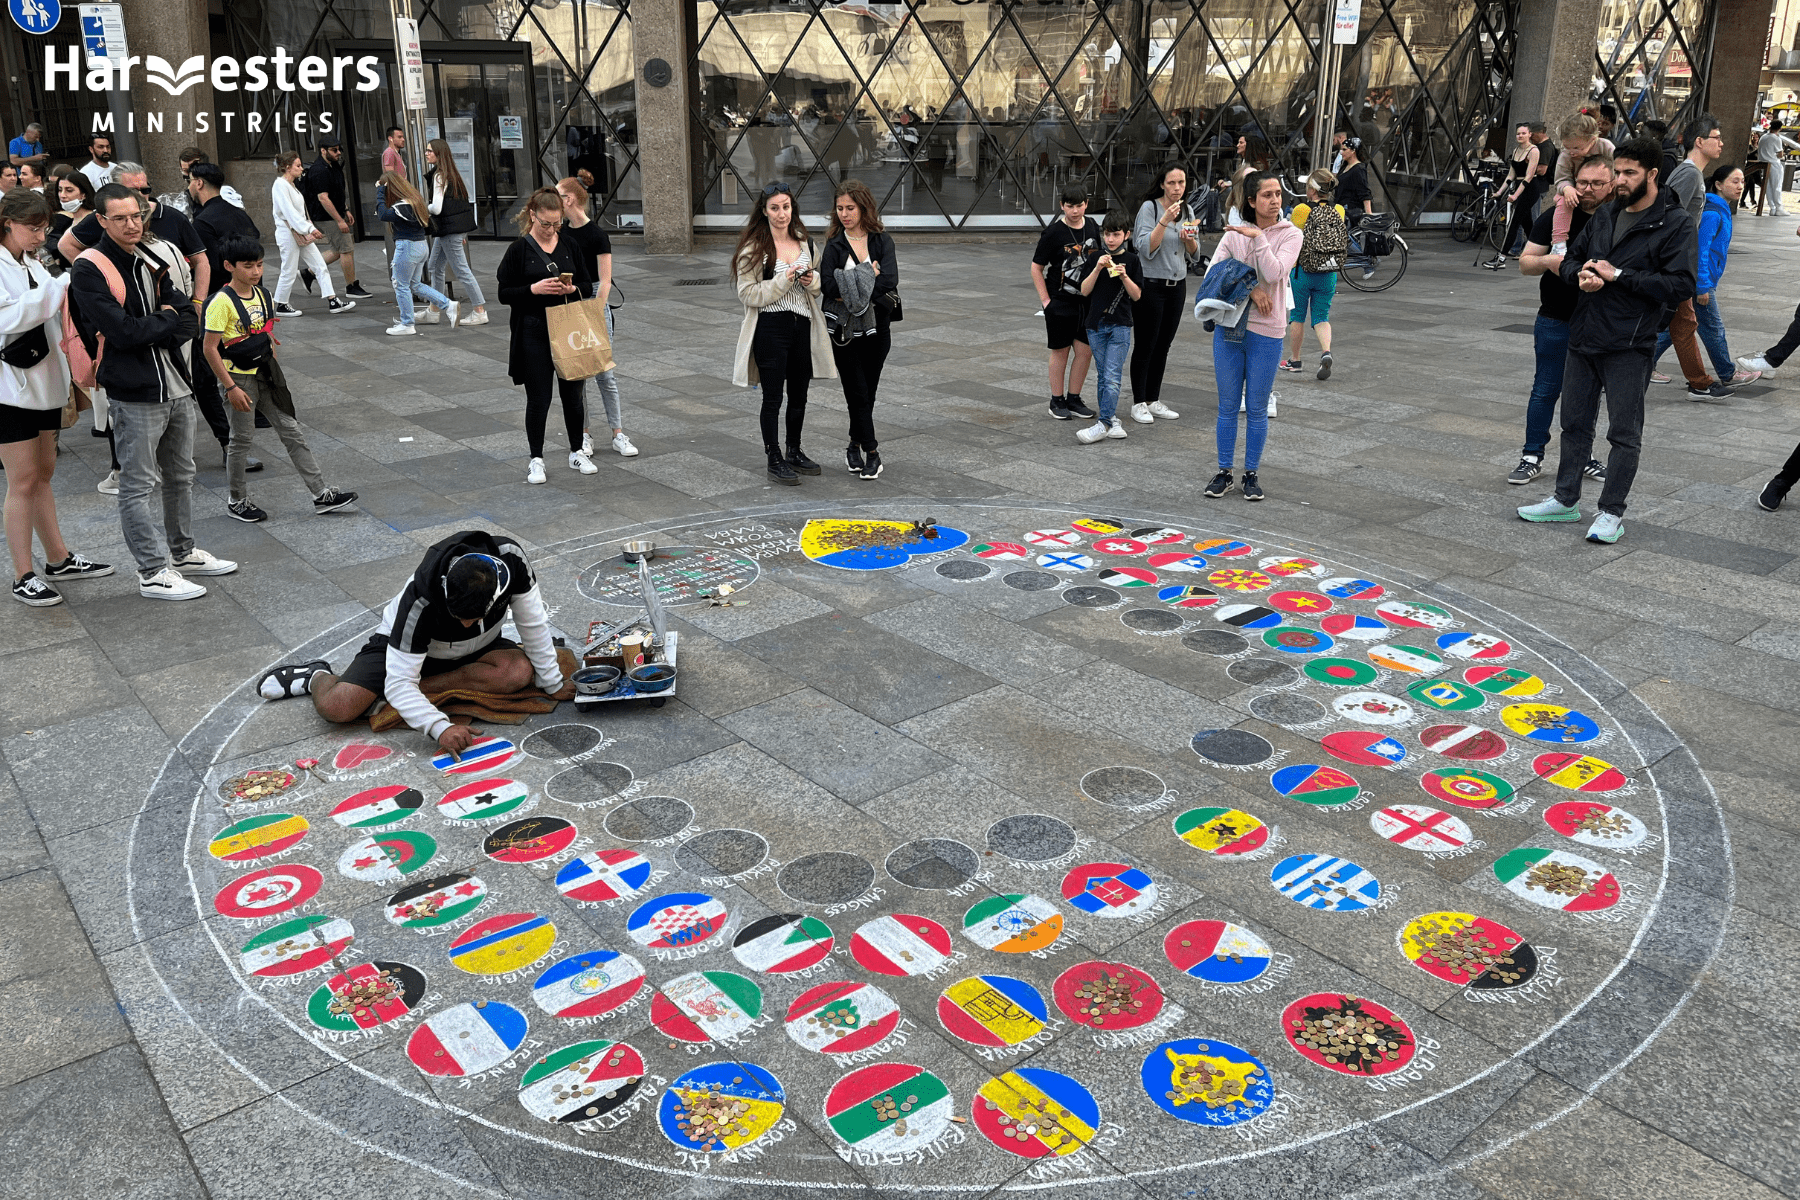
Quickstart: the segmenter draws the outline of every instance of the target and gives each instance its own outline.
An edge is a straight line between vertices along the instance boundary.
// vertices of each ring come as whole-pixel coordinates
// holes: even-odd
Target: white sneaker
[[[223,575],[235,572],[240,564],[234,561],[219,559],[208,552],[196,546],[181,558],[173,560],[169,565],[184,575]]]
[[[175,570],[166,567],[148,577],[140,573],[138,579],[139,592],[142,597],[165,600],[187,600],[199,598],[207,594],[207,589],[186,579]]]
[[[1746,370],[1758,372],[1765,378],[1773,378],[1776,372],[1776,368],[1767,362],[1766,355],[1759,355],[1737,358],[1738,364]]]
[[[385,329],[386,336],[417,336],[417,331],[414,325],[403,324],[398,322]]]
[[[452,301],[447,309],[449,326],[453,329],[458,327],[460,323],[460,303]]]
[[[622,431],[612,439],[611,446],[618,454],[624,457],[638,456],[639,451],[626,435]]]
[[[594,452],[594,445],[589,431],[584,430],[582,444],[580,448],[580,452],[586,455],[591,456]]]
[[[598,467],[594,464],[586,453],[579,451],[571,453],[569,457],[569,465],[571,469],[575,469],[586,475],[597,473]]]
[[[1149,412],[1155,417],[1167,420],[1179,419],[1179,414],[1159,400],[1149,405]]]
[[[428,307],[415,313],[415,319],[417,323],[422,324],[434,325],[440,323],[442,316],[440,311],[432,307]]]
[[[532,458],[529,465],[527,482],[531,484],[544,484],[547,479],[543,458]]]
[[[1277,417],[1278,413],[1278,393],[1272,391],[1269,395],[1267,409],[1267,417],[1273,419]]]
[[[465,327],[485,325],[489,323],[489,318],[487,313],[483,311],[477,311],[469,316],[462,318],[460,324]]]
[[[1106,437],[1117,440],[1124,439],[1128,436],[1123,427],[1123,424],[1116,416],[1109,426]]]
[[[1092,425],[1084,427],[1076,432],[1077,440],[1084,444],[1091,444],[1108,437],[1110,430],[1109,425],[1103,422],[1097,421]]]
[[[1151,412],[1149,405],[1141,403],[1136,403],[1131,406],[1131,417],[1134,422],[1142,424],[1153,424],[1155,419]]]
[[[99,493],[116,496],[120,494],[120,471],[110,471],[96,486]]]

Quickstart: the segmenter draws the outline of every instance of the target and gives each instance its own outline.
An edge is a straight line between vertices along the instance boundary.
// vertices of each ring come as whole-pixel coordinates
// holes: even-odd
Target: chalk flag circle
[[[989,542],[979,544],[971,548],[971,553],[980,558],[1002,561],[1022,560],[1028,558],[1031,552],[1024,546],[1017,543],[1007,542]]]
[[[1321,578],[1329,574],[1330,570],[1311,558],[1272,556],[1260,559],[1258,563],[1259,568],[1270,575],[1280,578],[1292,578],[1296,579]]]
[[[761,1015],[763,1000],[761,988],[747,977],[730,971],[693,971],[670,980],[653,996],[650,1017],[652,1024],[665,1036],[693,1044],[729,1041],[753,1029]]]
[[[1084,572],[1092,568],[1095,560],[1089,555],[1075,552],[1048,552],[1037,555],[1035,562],[1037,566],[1049,571],[1064,573],[1077,573]]]
[[[307,1008],[309,1020],[318,1028],[333,1032],[351,1032],[370,1029],[401,1019],[417,1009],[425,994],[426,978],[418,968],[401,962],[375,961],[356,965],[321,984],[310,996]]]
[[[220,861],[247,863],[274,856],[294,847],[307,836],[310,826],[305,818],[294,814],[269,813],[243,819],[227,826],[212,838],[208,846],[209,853]]]
[[[1399,726],[1411,723],[1416,718],[1416,711],[1410,703],[1377,691],[1355,691],[1333,697],[1330,702],[1330,710],[1338,716],[1370,726]]]
[[[947,1128],[955,1105],[947,1084],[937,1075],[916,1065],[894,1062],[865,1066],[844,1076],[828,1092],[823,1105],[826,1123],[840,1140],[854,1151],[887,1157],[907,1155],[937,1140]]]
[[[214,909],[223,916],[239,919],[256,919],[280,914],[298,907],[317,895],[323,883],[323,876],[316,868],[302,864],[261,869],[225,884],[214,896]]]
[[[1359,1077],[1378,1076],[1405,1069],[1416,1053],[1416,1043],[1410,1027],[1390,1009],[1366,998],[1335,993],[1316,993],[1297,999],[1282,1012],[1281,1023],[1288,1045],[1304,1059],[1337,1073]],[[1347,1034],[1339,1032],[1351,1020],[1358,1022],[1355,1030]],[[1347,1051],[1344,1046],[1353,1039],[1357,1049]],[[1371,1031],[1368,1021],[1378,1023]],[[1366,1046],[1367,1058],[1360,1050]]]
[[[1508,781],[1496,775],[1467,768],[1438,768],[1423,773],[1420,786],[1429,794],[1445,802],[1462,807],[1476,809],[1495,809],[1503,807],[1511,800],[1516,790]]]
[[[1117,862],[1095,862],[1076,867],[1067,873],[1062,882],[1062,895],[1066,903],[1089,915],[1104,918],[1127,917],[1149,912],[1159,901],[1159,888],[1149,874],[1140,868]]]
[[[1563,789],[1585,793],[1609,793],[1626,788],[1630,782],[1627,776],[1618,768],[1605,760],[1590,756],[1566,752],[1552,752],[1539,755],[1533,759],[1532,770],[1537,777]]]
[[[1520,703],[1506,706],[1500,713],[1501,722],[1511,731],[1532,741],[1556,744],[1580,744],[1601,739],[1601,730],[1594,719],[1576,710],[1542,703]]]
[[[1386,625],[1373,618],[1353,613],[1333,613],[1320,618],[1320,625],[1322,629],[1336,637],[1359,641],[1375,641],[1387,637],[1390,631]]]
[[[1072,1022],[1099,1030],[1131,1029],[1150,1023],[1162,1012],[1166,1000],[1159,986],[1147,972],[1122,962],[1087,961],[1068,968],[1058,976],[1053,986],[1053,995],[1058,1008]]]
[[[1024,540],[1034,546],[1067,549],[1081,544],[1082,535],[1068,529],[1047,529],[1030,531],[1025,535]]]
[[[1216,608],[1213,613],[1214,619],[1224,624],[1241,629],[1269,629],[1281,625],[1284,619],[1283,614],[1261,605],[1238,603]]]
[[[628,1101],[635,1093],[646,1069],[639,1051],[626,1044],[602,1039],[575,1043],[540,1058],[520,1077],[518,1101],[534,1116],[551,1123],[571,1124],[602,1116]]]
[[[454,938],[449,944],[448,955],[453,965],[468,973],[483,976],[498,976],[533,965],[551,950],[557,938],[557,927],[547,918],[534,912],[518,912],[493,916],[477,923]]]
[[[352,844],[341,853],[337,866],[339,873],[347,878],[369,883],[390,883],[398,881],[428,865],[436,856],[438,849],[435,839],[423,831],[391,830],[370,835]]]
[[[1501,735],[1478,726],[1459,724],[1427,725],[1419,734],[1421,745],[1445,757],[1461,761],[1479,762],[1497,760],[1508,752],[1510,746]]]
[[[1050,903],[1035,895],[1015,893],[991,896],[970,907],[964,916],[962,930],[965,936],[985,949],[1005,954],[1022,954],[1048,947],[1061,936],[1065,919]]]
[[[1308,661],[1302,667],[1302,671],[1309,679],[1328,686],[1366,688],[1378,682],[1380,676],[1376,669],[1368,664],[1350,658],[1328,657]]]
[[[457,755],[446,752],[432,758],[432,766],[443,773],[460,775],[477,774],[499,769],[511,761],[518,753],[516,746],[508,739],[488,737],[479,739]]]
[[[580,855],[562,866],[555,877],[555,885],[560,893],[577,901],[599,902],[634,896],[648,884],[652,871],[651,863],[641,853],[623,848],[610,848]]]
[[[1250,544],[1233,539],[1218,538],[1204,540],[1193,543],[1193,550],[1199,554],[1225,558],[1234,558],[1254,553],[1254,549]]]
[[[626,920],[627,933],[639,944],[649,949],[677,949],[702,943],[724,929],[730,918],[725,905],[713,896],[696,892],[670,894],[653,899],[638,906]]]
[[[1396,598],[1384,601],[1376,606],[1376,613],[1392,627],[1413,629],[1444,629],[1456,624],[1455,620],[1448,611],[1440,607]]]
[[[1503,990],[1524,986],[1538,973],[1539,961],[1537,954],[1520,933],[1492,919],[1467,912],[1441,911],[1422,914],[1405,924],[1399,938],[1401,952],[1415,967],[1446,983],[1478,991]]]
[[[1130,536],[1152,545],[1166,545],[1184,542],[1188,536],[1184,531],[1168,527],[1141,527],[1130,530]]]
[[[1331,636],[1320,631],[1298,626],[1281,626],[1267,630],[1262,635],[1262,640],[1268,647],[1282,653],[1297,655],[1322,654],[1332,649],[1336,643]]]
[[[1307,616],[1318,616],[1331,610],[1334,606],[1333,600],[1319,593],[1301,590],[1282,590],[1271,593],[1268,599],[1269,605],[1283,612]]]
[[[864,968],[879,974],[894,976],[914,976],[927,974],[948,961],[953,951],[949,933],[944,926],[930,919],[907,913],[893,913],[869,921],[856,930],[851,941],[852,957]]]
[[[1455,631],[1438,636],[1435,641],[1437,648],[1453,657],[1467,661],[1495,662],[1504,660],[1515,653],[1511,644],[1495,635],[1483,632]]]
[[[1526,847],[1513,850],[1496,861],[1492,869],[1496,878],[1513,894],[1537,906],[1575,913],[1599,911],[1611,908],[1619,902],[1622,890],[1615,877],[1598,863],[1563,850]]]
[[[835,940],[832,930],[822,920],[800,914],[790,913],[765,916],[746,926],[734,939],[732,949],[734,957],[747,968],[760,973],[783,974],[806,970],[824,960],[832,950]]]
[[[1094,540],[1091,547],[1095,552],[1113,556],[1134,556],[1148,553],[1148,544],[1135,539],[1122,537],[1101,537]]]
[[[780,1122],[785,1110],[785,1092],[776,1077],[761,1067],[742,1061],[704,1065],[679,1077],[662,1098],[658,1110],[658,1126],[671,1143],[681,1150],[706,1153],[740,1150],[761,1140]]]
[[[1141,1068],[1141,1084],[1154,1105],[1166,1114],[1188,1123],[1219,1128],[1240,1125],[1264,1114],[1275,1101],[1275,1091],[1264,1063],[1238,1046],[1214,1039],[1188,1038],[1159,1044],[1148,1053]]]
[[[1276,792],[1302,803],[1318,806],[1332,806],[1347,803],[1356,799],[1361,790],[1358,781],[1339,768],[1314,764],[1296,764],[1279,768],[1271,776],[1271,785]]]
[[[1186,573],[1199,573],[1209,569],[1206,557],[1179,551],[1151,553],[1146,559],[1146,563],[1149,567],[1159,570]]]
[[[606,949],[597,949],[572,953],[544,970],[533,983],[532,998],[539,1008],[553,1016],[569,1019],[596,1017],[615,1010],[635,997],[643,988],[645,981],[644,968],[634,956]]]
[[[1073,528],[1102,536],[1120,533],[1125,528],[1125,523],[1117,517],[1094,517],[1090,516],[1077,519],[1070,523]]]
[[[478,876],[463,872],[458,872],[418,882],[390,896],[385,907],[386,919],[395,925],[411,928],[432,928],[455,921],[479,908],[487,899],[487,886]]]
[[[970,1114],[978,1131],[993,1145],[1026,1160],[1067,1156],[1081,1149],[1097,1135],[1101,1122],[1099,1105],[1089,1090],[1069,1075],[1039,1067],[1018,1067],[984,1083],[973,1100]]]
[[[1270,830],[1261,820],[1242,810],[1213,807],[1190,809],[1174,818],[1173,827],[1176,835],[1189,845],[1211,855],[1225,857],[1249,853],[1261,848],[1268,841]]]
[[[578,835],[578,829],[572,822],[561,818],[542,816],[530,816],[508,823],[491,832],[483,841],[483,853],[494,861],[506,863],[533,863],[552,857],[568,849]]]
[[[495,999],[461,1003],[430,1016],[414,1031],[407,1043],[407,1056],[425,1075],[459,1077],[479,1074],[504,1063],[524,1042],[529,1025],[521,1011]]]
[[[1405,745],[1393,737],[1369,731],[1339,731],[1324,736],[1320,743],[1333,757],[1357,765],[1381,767],[1393,767],[1402,764],[1407,758],[1409,753]]]
[[[875,1047],[898,1027],[902,1014],[896,1002],[882,989],[867,983],[840,981],[820,984],[805,991],[789,1006],[785,1018],[785,1028],[791,1040],[806,1049],[831,1055],[854,1054]]]
[[[1274,580],[1268,575],[1259,571],[1237,568],[1223,568],[1207,574],[1206,580],[1211,586],[1224,590],[1236,592],[1250,592],[1264,590],[1272,586]]]
[[[510,813],[526,802],[530,794],[529,785],[512,779],[491,778],[458,785],[437,802],[436,811],[445,818],[466,821],[485,821]]]
[[[1381,585],[1368,580],[1349,576],[1337,576],[1325,579],[1318,586],[1320,591],[1326,595],[1339,600],[1359,600],[1370,601],[1379,600],[1385,593],[1385,588]]]
[[[1271,965],[1273,953],[1266,940],[1245,927],[1217,919],[1199,919],[1178,924],[1163,938],[1164,955],[1176,968],[1192,978],[1220,985],[1233,985],[1251,982],[1263,975]]]
[[[1382,887],[1372,872],[1349,860],[1324,854],[1297,854],[1284,859],[1273,868],[1270,874],[1271,884],[1284,896],[1314,910],[1330,912],[1354,912],[1366,909],[1379,901]]]
[[[261,932],[245,943],[240,952],[240,964],[245,974],[267,978],[279,978],[306,973],[328,964],[351,944],[355,936],[354,928],[348,920],[322,914],[292,918]]]
[[[1154,571],[1138,567],[1102,568],[1097,577],[1100,583],[1115,587],[1130,589],[1155,586],[1158,582],[1158,578]]]
[[[968,977],[952,984],[941,993],[937,1002],[937,1015],[945,1030],[958,1039],[972,1045],[995,1048],[1018,1046],[1043,1032],[1048,1022],[1047,1006],[1042,996],[1031,984],[1010,976],[989,974]]]
[[[417,788],[404,785],[390,785],[365,790],[352,795],[333,808],[330,815],[341,826],[358,829],[379,827],[405,821],[416,815],[424,802],[424,796]]]
[[[1171,585],[1159,589],[1157,595],[1159,600],[1173,607],[1188,609],[1206,608],[1218,604],[1219,596],[1210,589],[1197,585]]]
[[[1543,693],[1548,685],[1539,676],[1518,668],[1504,668],[1486,665],[1464,669],[1463,679],[1488,694],[1518,698],[1530,697]]]
[[[1424,805],[1397,802],[1377,810],[1370,818],[1371,827],[1378,836],[1401,847],[1425,853],[1441,853],[1459,851],[1473,840],[1473,834],[1466,822],[1450,813]]]
[[[1583,845],[1621,850],[1632,849],[1644,843],[1648,836],[1648,830],[1641,820],[1625,810],[1602,802],[1589,800],[1571,800],[1552,805],[1543,812],[1543,819],[1554,831]]]

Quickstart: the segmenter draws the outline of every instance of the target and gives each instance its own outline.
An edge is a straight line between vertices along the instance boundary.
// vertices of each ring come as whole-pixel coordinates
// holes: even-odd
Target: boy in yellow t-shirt
[[[227,452],[230,516],[249,523],[264,521],[268,514],[250,501],[247,494],[246,472],[258,410],[269,420],[287,450],[294,467],[314,497],[314,512],[323,513],[348,508],[358,495],[328,486],[299,428],[289,392],[275,353],[273,303],[262,283],[264,250],[259,240],[233,236],[219,248],[223,266],[230,274],[229,282],[212,297],[205,310],[205,357],[229,405],[230,437]]]

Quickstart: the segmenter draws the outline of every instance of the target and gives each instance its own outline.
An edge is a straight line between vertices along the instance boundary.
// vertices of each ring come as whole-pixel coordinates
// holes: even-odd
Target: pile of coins
[[[558,1084],[552,1098],[558,1103],[594,1095],[597,1090],[595,1086],[572,1085],[563,1091],[563,1085]],[[615,1045],[606,1061],[606,1066],[616,1068],[624,1058],[624,1047]],[[577,1060],[575,1066],[585,1069],[596,1056],[590,1055]],[[614,1099],[617,1095],[619,1084],[615,1083],[612,1089],[601,1094],[603,1099]],[[589,1105],[583,1115],[590,1116],[599,1115],[599,1107]],[[635,1083],[638,1077],[632,1076],[622,1081],[627,1085]]]
[[[1077,1012],[1095,1026],[1103,1026],[1109,1017],[1138,1015],[1145,1003],[1136,997],[1137,981],[1125,973],[1103,972],[1075,989],[1075,995],[1080,1004]]]
[[[817,537],[820,548],[830,552],[879,546],[890,547],[907,547],[916,545],[922,540],[932,540],[938,537],[934,522],[929,520],[922,522],[912,522],[910,529],[902,530],[886,524],[850,521],[825,531]]]
[[[1398,1061],[1403,1046],[1410,1044],[1409,1035],[1391,1024],[1367,1014],[1356,997],[1345,996],[1339,1008],[1306,1008],[1307,1019],[1296,1018],[1291,1021],[1290,1035],[1297,1046],[1323,1055],[1328,1063],[1353,1071],[1370,1071],[1388,1061]]]
[[[1474,926],[1436,919],[1422,921],[1418,941],[1425,950],[1417,960],[1423,965],[1442,964],[1451,976],[1462,982],[1472,983],[1486,971],[1507,983],[1518,982],[1522,975],[1516,968],[1513,952],[1520,939],[1509,935],[1502,938],[1504,949],[1489,936]]]
[[[860,1024],[860,1016],[852,1006],[846,1004],[841,1006],[824,1010],[807,1019],[807,1024],[821,1026],[820,1032],[828,1034],[834,1038],[841,1038],[855,1029]]]
[[[714,1091],[685,1091],[677,1093],[680,1099],[675,1106],[676,1124],[694,1142],[709,1152],[719,1147],[726,1136],[733,1133],[743,1137],[751,1137],[754,1131],[743,1123],[743,1114],[749,1111],[749,1106],[745,1101]]]
[[[436,916],[447,898],[444,893],[437,892],[396,907],[395,914],[400,920],[415,920]]]
[[[1595,808],[1587,811],[1573,826],[1571,833],[1586,833],[1610,840],[1627,837],[1634,833],[1633,819],[1622,813]]]
[[[1253,1077],[1263,1075],[1263,1069],[1251,1063],[1242,1064],[1241,1069],[1223,1070],[1221,1065],[1201,1055],[1178,1055],[1170,1050],[1169,1055],[1174,1065],[1170,1079],[1175,1089],[1164,1093],[1176,1107],[1201,1100],[1210,1108],[1223,1107],[1229,1114],[1237,1104],[1249,1105],[1243,1096]]]
[[[996,1119],[1003,1137],[1023,1142],[1037,1136],[1044,1145],[1053,1149],[1061,1145],[1065,1138],[1074,1136],[1065,1132],[1056,1122],[1066,1113],[1052,1103],[1019,1097],[1020,1115],[1015,1117],[1000,1111]],[[993,1100],[985,1100],[986,1111],[998,1112],[998,1106]]]
[[[1228,961],[1239,964],[1243,963],[1242,953],[1220,950],[1213,957],[1220,962]],[[1180,943],[1181,947],[1188,948],[1192,946],[1191,940],[1183,939]]]
[[[398,1002],[403,992],[402,982],[390,971],[382,968],[376,975],[348,980],[345,988],[335,993],[327,1006],[329,1012],[338,1016],[351,1015],[359,1019],[370,1015],[369,1010]]]
[[[222,787],[234,802],[254,802],[270,798],[284,792],[294,784],[296,777],[287,771],[279,769],[252,770],[227,781]]]
[[[892,1093],[873,1098],[870,1103],[876,1114],[879,1122],[894,1121],[893,1132],[904,1137],[908,1132],[908,1120],[904,1114],[910,1112],[917,1102],[917,1095],[909,1095],[897,1103]]]
[[[1530,868],[1525,877],[1525,883],[1528,888],[1540,888],[1551,894],[1573,897],[1579,897],[1590,891],[1593,886],[1583,868],[1546,861],[1537,864]]]

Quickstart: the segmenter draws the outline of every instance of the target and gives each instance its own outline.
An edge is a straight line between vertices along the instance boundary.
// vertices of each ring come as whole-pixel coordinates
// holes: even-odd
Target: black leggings
[[[526,394],[526,427],[530,458],[542,458],[548,417],[554,392],[559,393],[570,452],[579,450],[582,445],[586,420],[584,397],[586,380],[567,381],[557,378],[547,337],[527,355],[525,386]]]
[[[778,419],[785,390],[787,396],[786,445],[800,447],[804,423],[808,389],[812,377],[810,319],[788,311],[765,312],[759,315],[750,352],[757,366],[762,392],[760,419],[761,432],[765,446],[779,446]]]
[[[1781,338],[1776,344],[1764,353],[1765,359],[1775,368],[1781,367],[1800,345],[1800,306],[1797,306],[1792,320]]]
[[[1522,192],[1518,201],[1512,204],[1511,216],[1500,243],[1500,254],[1511,254],[1515,239],[1515,234],[1528,240],[1533,221],[1532,210],[1543,189],[1529,183]]]
[[[1139,300],[1133,306],[1136,340],[1130,362],[1133,404],[1150,404],[1159,401],[1169,351],[1180,326],[1181,317],[1184,310],[1187,286],[1184,278],[1173,288],[1158,280],[1146,280]]]
[[[833,345],[833,353],[843,387],[849,414],[849,441],[868,451],[876,450],[878,444],[872,418],[872,414],[883,366],[891,348],[891,332],[885,328],[876,333],[852,339],[848,346]]]

